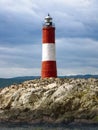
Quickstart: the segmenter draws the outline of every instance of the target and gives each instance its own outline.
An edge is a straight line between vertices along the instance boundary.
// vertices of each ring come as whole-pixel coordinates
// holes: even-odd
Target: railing
[[[43,23],[43,27],[48,27],[46,26],[55,27],[55,24],[54,23],[47,25],[49,24]]]

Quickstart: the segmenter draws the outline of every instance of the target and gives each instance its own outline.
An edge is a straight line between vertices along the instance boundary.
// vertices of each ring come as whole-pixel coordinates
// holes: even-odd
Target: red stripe
[[[43,27],[42,34],[43,34],[42,37],[42,42],[45,43],[55,43],[55,27]]]
[[[44,61],[42,62],[42,66],[41,77],[43,78],[56,77],[57,77],[57,70],[56,65],[56,61]]]

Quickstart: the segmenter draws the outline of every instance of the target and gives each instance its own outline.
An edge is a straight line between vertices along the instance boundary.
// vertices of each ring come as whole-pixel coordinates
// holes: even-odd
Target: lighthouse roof
[[[50,14],[49,14],[45,17],[43,26],[47,27],[51,26],[54,26],[52,20],[52,16],[51,18]]]
[[[52,20],[52,18],[49,13],[48,16],[45,17],[45,19],[49,19]]]

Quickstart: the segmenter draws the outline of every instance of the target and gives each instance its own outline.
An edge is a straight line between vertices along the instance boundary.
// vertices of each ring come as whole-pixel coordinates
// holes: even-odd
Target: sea
[[[32,125],[18,124],[19,125],[15,124],[14,125],[12,124],[6,124],[2,123],[4,124],[0,123],[0,130],[98,130],[98,124],[96,125],[97,124],[93,125],[95,124],[91,125],[82,125],[84,124],[79,125],[75,124],[77,125],[56,125],[58,126],[54,125],[40,125],[42,124],[38,125]]]

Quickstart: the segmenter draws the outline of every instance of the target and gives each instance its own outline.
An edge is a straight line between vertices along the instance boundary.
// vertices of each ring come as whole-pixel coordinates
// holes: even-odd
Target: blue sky
[[[98,0],[45,0],[7,0],[0,0],[0,77],[10,77],[23,76],[36,75],[40,75],[41,68],[42,38],[42,25],[45,17],[49,12],[52,18],[53,16],[53,21],[56,27],[56,57],[57,61],[58,75],[62,75],[87,74],[87,73],[92,74],[98,74]]]

